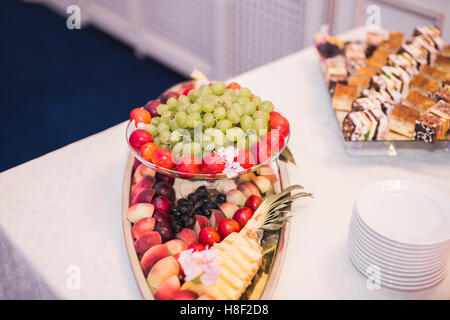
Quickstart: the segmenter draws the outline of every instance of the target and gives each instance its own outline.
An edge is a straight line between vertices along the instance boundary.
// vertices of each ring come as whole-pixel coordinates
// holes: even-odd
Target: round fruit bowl
[[[131,116],[126,131],[126,139],[130,150],[138,161],[160,173],[176,178],[195,180],[209,180],[230,179],[255,171],[259,168],[271,163],[279,157],[285,149],[289,141],[290,136],[290,132],[288,124],[285,129],[282,136],[279,130],[267,127],[265,136],[259,135],[253,130],[253,143],[250,148],[240,149],[234,147],[228,148],[228,130],[238,128],[234,127],[224,130],[219,130],[216,128],[209,128],[221,132],[225,140],[224,147],[207,151],[203,150],[203,145],[197,143],[201,150],[197,150],[194,157],[191,152],[182,154],[184,159],[188,158],[189,165],[203,168],[191,171],[179,170],[180,156],[176,157],[172,151],[176,148],[167,146],[167,149],[160,149],[158,153],[162,153],[162,155],[170,165],[158,165],[155,160],[155,150],[159,149],[159,144],[153,141],[153,137],[150,133],[146,133],[145,124],[141,123],[136,124],[133,114],[136,111],[146,113],[142,109],[148,110],[144,107],[134,109]],[[190,89],[202,88],[198,84],[197,88],[193,81],[186,81],[170,88],[162,94],[158,103],[163,104],[167,107],[170,98],[177,98],[184,95],[186,99]],[[150,159],[142,155],[142,149],[136,148],[130,140],[133,140],[132,134],[139,130],[144,134],[149,135],[151,143],[154,148],[152,152],[153,158]],[[286,118],[277,110],[272,106],[271,111],[267,112],[266,116],[270,115],[272,120],[273,113],[275,121],[278,116],[287,122]],[[202,170],[208,166],[208,162],[204,159],[212,155],[209,164],[213,166],[220,161],[221,167],[219,170]],[[248,129],[244,134],[244,130],[239,127],[239,131],[244,135],[240,139],[250,139],[248,135]],[[195,138],[188,142],[190,148],[194,144]],[[246,101],[253,101],[253,95]],[[160,116],[154,113],[152,119]],[[271,122],[266,117],[267,125]],[[201,135],[206,135],[203,128]],[[255,105],[254,110],[258,113],[260,106],[257,111]],[[250,116],[243,115],[240,119]],[[242,89],[233,89],[237,92]],[[230,152],[235,155],[230,157]],[[188,131],[188,129],[181,129],[177,129]],[[242,159],[245,161],[240,161],[236,159]],[[175,121],[175,117],[170,121]],[[201,136],[199,141],[203,141]],[[186,146],[186,144],[181,143],[181,145]],[[237,140],[234,144],[238,145]],[[166,99],[162,98],[166,95]],[[154,108],[154,112],[158,108]],[[261,104],[265,103],[260,101]],[[164,150],[165,154],[161,151]]]

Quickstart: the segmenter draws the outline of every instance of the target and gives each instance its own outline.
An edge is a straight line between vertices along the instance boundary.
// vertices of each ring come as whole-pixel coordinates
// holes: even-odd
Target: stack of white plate
[[[349,232],[348,245],[351,260],[357,269],[371,280],[373,284],[377,284],[394,289],[409,291],[421,290],[436,285],[445,277],[449,263],[450,243],[450,196],[435,188],[418,182],[399,180],[388,180],[375,183],[368,186],[361,192],[355,204]]]

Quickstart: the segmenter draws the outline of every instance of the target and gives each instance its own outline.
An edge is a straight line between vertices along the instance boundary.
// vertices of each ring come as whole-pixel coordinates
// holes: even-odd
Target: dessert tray
[[[365,39],[356,39],[346,42],[330,36],[325,27],[315,35],[315,42],[324,76],[332,99],[332,108],[338,120],[347,152],[352,155],[397,155],[399,149],[409,149],[448,150],[450,133],[450,45],[445,44],[437,27],[432,26],[416,27],[411,38],[406,38],[403,33],[381,30],[367,30]]]
[[[173,87],[141,108],[132,109],[126,135],[130,153],[124,174],[122,200],[122,218],[125,241],[132,268],[144,299],[171,300],[227,300],[271,298],[277,283],[288,239],[291,205],[296,199],[313,196],[298,185],[290,186],[287,174],[287,162],[296,163],[286,146],[289,139],[289,123],[269,101],[264,101],[237,83],[209,82],[203,76],[201,80],[186,82]]]

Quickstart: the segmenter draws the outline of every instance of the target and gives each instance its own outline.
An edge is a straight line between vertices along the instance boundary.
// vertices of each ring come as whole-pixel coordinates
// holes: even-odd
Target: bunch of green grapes
[[[203,85],[199,88],[190,90],[187,96],[182,94],[178,98],[170,97],[165,104],[160,104],[157,108],[158,117],[153,117],[150,124],[146,124],[144,129],[151,133],[154,138],[154,142],[161,148],[171,149],[176,157],[194,155],[200,158],[205,155],[224,147],[232,145],[240,149],[248,149],[264,135],[268,130],[270,115],[274,108],[273,104],[269,101],[262,101],[260,97],[252,94],[249,88],[243,87],[238,90],[228,88],[224,82],[216,82],[211,85]]]

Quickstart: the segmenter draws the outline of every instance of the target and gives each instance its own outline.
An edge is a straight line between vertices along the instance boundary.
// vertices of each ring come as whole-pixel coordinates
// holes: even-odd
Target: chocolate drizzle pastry
[[[428,143],[432,143],[440,139],[444,138],[445,133],[444,130],[444,120],[430,112],[428,112],[423,115],[415,122],[415,126],[414,139],[417,140],[422,140]]]

